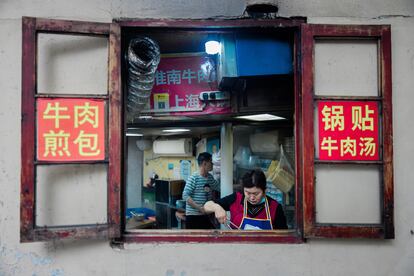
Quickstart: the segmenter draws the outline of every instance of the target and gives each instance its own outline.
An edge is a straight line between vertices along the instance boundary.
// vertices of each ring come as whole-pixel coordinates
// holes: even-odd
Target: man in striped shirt
[[[210,221],[209,217],[205,212],[203,206],[206,202],[212,199],[212,191],[214,190],[219,191],[219,185],[218,183],[209,172],[213,167],[211,154],[207,152],[199,153],[197,160],[199,168],[198,171],[194,172],[187,180],[183,193],[183,198],[186,202],[186,229],[214,229],[214,224]]]

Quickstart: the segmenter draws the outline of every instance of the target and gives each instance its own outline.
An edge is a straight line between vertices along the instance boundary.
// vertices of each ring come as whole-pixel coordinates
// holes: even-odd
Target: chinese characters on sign
[[[73,161],[96,160],[105,160],[105,141],[104,108],[105,104],[104,100],[78,99],[59,99],[41,98],[37,100],[37,159],[41,161]]]
[[[378,102],[366,101],[318,101],[318,108],[319,142],[319,160],[379,160],[379,127],[378,123],[379,119],[378,106]]]
[[[152,90],[151,103],[151,111],[158,112],[166,112],[177,115],[185,111],[185,115],[190,115],[220,113],[225,113],[230,111],[230,101],[213,101],[205,102],[200,100],[200,93],[204,91],[212,91],[217,90],[216,67],[214,60],[212,58],[202,54],[195,54],[192,55],[162,56],[155,75],[155,82]]]

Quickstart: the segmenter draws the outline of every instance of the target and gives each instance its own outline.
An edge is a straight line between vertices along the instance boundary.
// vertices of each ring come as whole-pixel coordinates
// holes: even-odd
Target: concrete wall
[[[110,22],[115,17],[192,18],[227,16],[239,16],[243,12],[246,2],[239,0],[220,1],[184,0],[163,1],[159,0],[127,1],[114,0],[70,1],[16,1],[0,1],[0,88],[2,99],[0,103],[0,262],[0,275],[217,275],[414,275],[414,203],[412,199],[414,192],[412,162],[414,154],[412,119],[412,110],[414,79],[414,2],[410,0],[382,1],[376,0],[330,1],[326,0],[310,1],[300,0],[280,1],[280,15],[287,16],[306,15],[311,23],[366,24],[392,24],[392,46],[395,188],[395,219],[396,239],[388,241],[319,239],[296,245],[268,244],[132,244],[121,250],[111,248],[107,241],[86,241],[19,244],[20,141],[21,61],[21,16],[33,16]]]

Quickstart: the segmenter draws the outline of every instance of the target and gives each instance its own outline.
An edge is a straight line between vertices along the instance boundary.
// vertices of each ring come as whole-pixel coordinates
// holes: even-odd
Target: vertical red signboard
[[[44,161],[80,161],[101,160],[105,160],[105,139],[104,110],[105,104],[104,100],[78,99],[61,99],[41,98],[37,100],[37,160]]]
[[[318,101],[318,108],[319,142],[319,160],[358,160],[367,161],[379,160],[379,118],[378,103],[373,101]]]

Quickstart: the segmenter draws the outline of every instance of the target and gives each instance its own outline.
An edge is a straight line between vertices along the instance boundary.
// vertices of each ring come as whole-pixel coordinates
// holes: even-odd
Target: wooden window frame
[[[391,43],[389,26],[335,26],[306,24],[306,18],[283,18],[268,20],[245,19],[233,20],[116,20],[112,23],[96,23],[23,17],[22,98],[21,209],[21,225],[20,229],[22,242],[69,238],[111,238],[113,243],[134,242],[201,242],[300,243],[309,237],[349,237],[394,238],[393,211],[392,113],[391,94]],[[121,81],[121,28],[161,28],[177,28],[191,30],[226,28],[247,28],[252,27],[275,28],[290,28],[294,34],[294,60],[295,156],[296,229],[273,231],[250,231],[188,230],[175,231],[147,230],[131,233],[125,232],[125,185],[123,176],[125,159],[125,136],[123,136],[125,127]],[[77,34],[108,37],[109,41],[108,96],[102,97],[109,102],[108,137],[108,219],[107,224],[57,227],[36,227],[35,222],[35,180],[35,167],[40,163],[35,160],[35,126],[35,106],[37,94],[36,72],[37,58],[37,33]],[[383,202],[383,225],[379,227],[365,226],[361,227],[349,226],[320,226],[315,221],[313,119],[313,105],[316,98],[313,94],[313,49],[315,36],[340,37],[375,37],[380,39],[381,81],[382,95],[374,100],[382,102],[383,114],[382,120],[383,158],[382,162],[384,179]],[[62,95],[69,98],[74,95]]]
[[[304,210],[304,231],[305,237],[358,238],[375,238],[394,239],[393,206],[393,168],[392,127],[392,100],[391,77],[391,30],[389,25],[337,25],[303,24],[302,30],[302,115],[303,144],[308,146],[303,148],[303,161],[301,165],[304,184],[303,206]],[[380,137],[382,144],[382,161],[333,161],[326,162],[315,160],[314,131],[314,104],[319,100],[369,100],[378,102],[382,108],[381,120],[382,130]],[[356,225],[348,224],[322,224],[316,222],[315,207],[315,164],[338,164],[381,165],[382,177],[381,193],[382,199],[381,221],[380,225],[360,224]],[[314,52],[315,38],[334,39],[376,39],[378,42],[379,96],[349,97],[343,97],[315,96],[314,91]]]
[[[21,217],[20,232],[21,242],[42,241],[65,238],[113,238],[120,237],[120,216],[121,154],[119,150],[121,146],[121,116],[122,112],[120,86],[119,80],[120,68],[119,64],[120,56],[119,49],[115,46],[119,44],[120,33],[118,24],[97,23],[24,17],[22,21],[22,109],[21,139],[22,143],[21,150],[21,184],[20,213]],[[35,196],[36,186],[36,166],[52,164],[51,162],[41,162],[36,160],[36,99],[42,97],[65,98],[79,98],[102,99],[108,104],[109,116],[107,140],[108,148],[106,160],[102,162],[107,164],[108,201],[107,216],[107,223],[91,225],[79,225],[44,227],[36,226],[36,200]],[[108,80],[108,90],[105,96],[96,95],[52,94],[39,94],[37,90],[37,37],[39,33],[81,35],[106,37],[108,41]],[[78,163],[87,164],[100,163],[96,162],[67,162],[58,164],[74,164]]]

